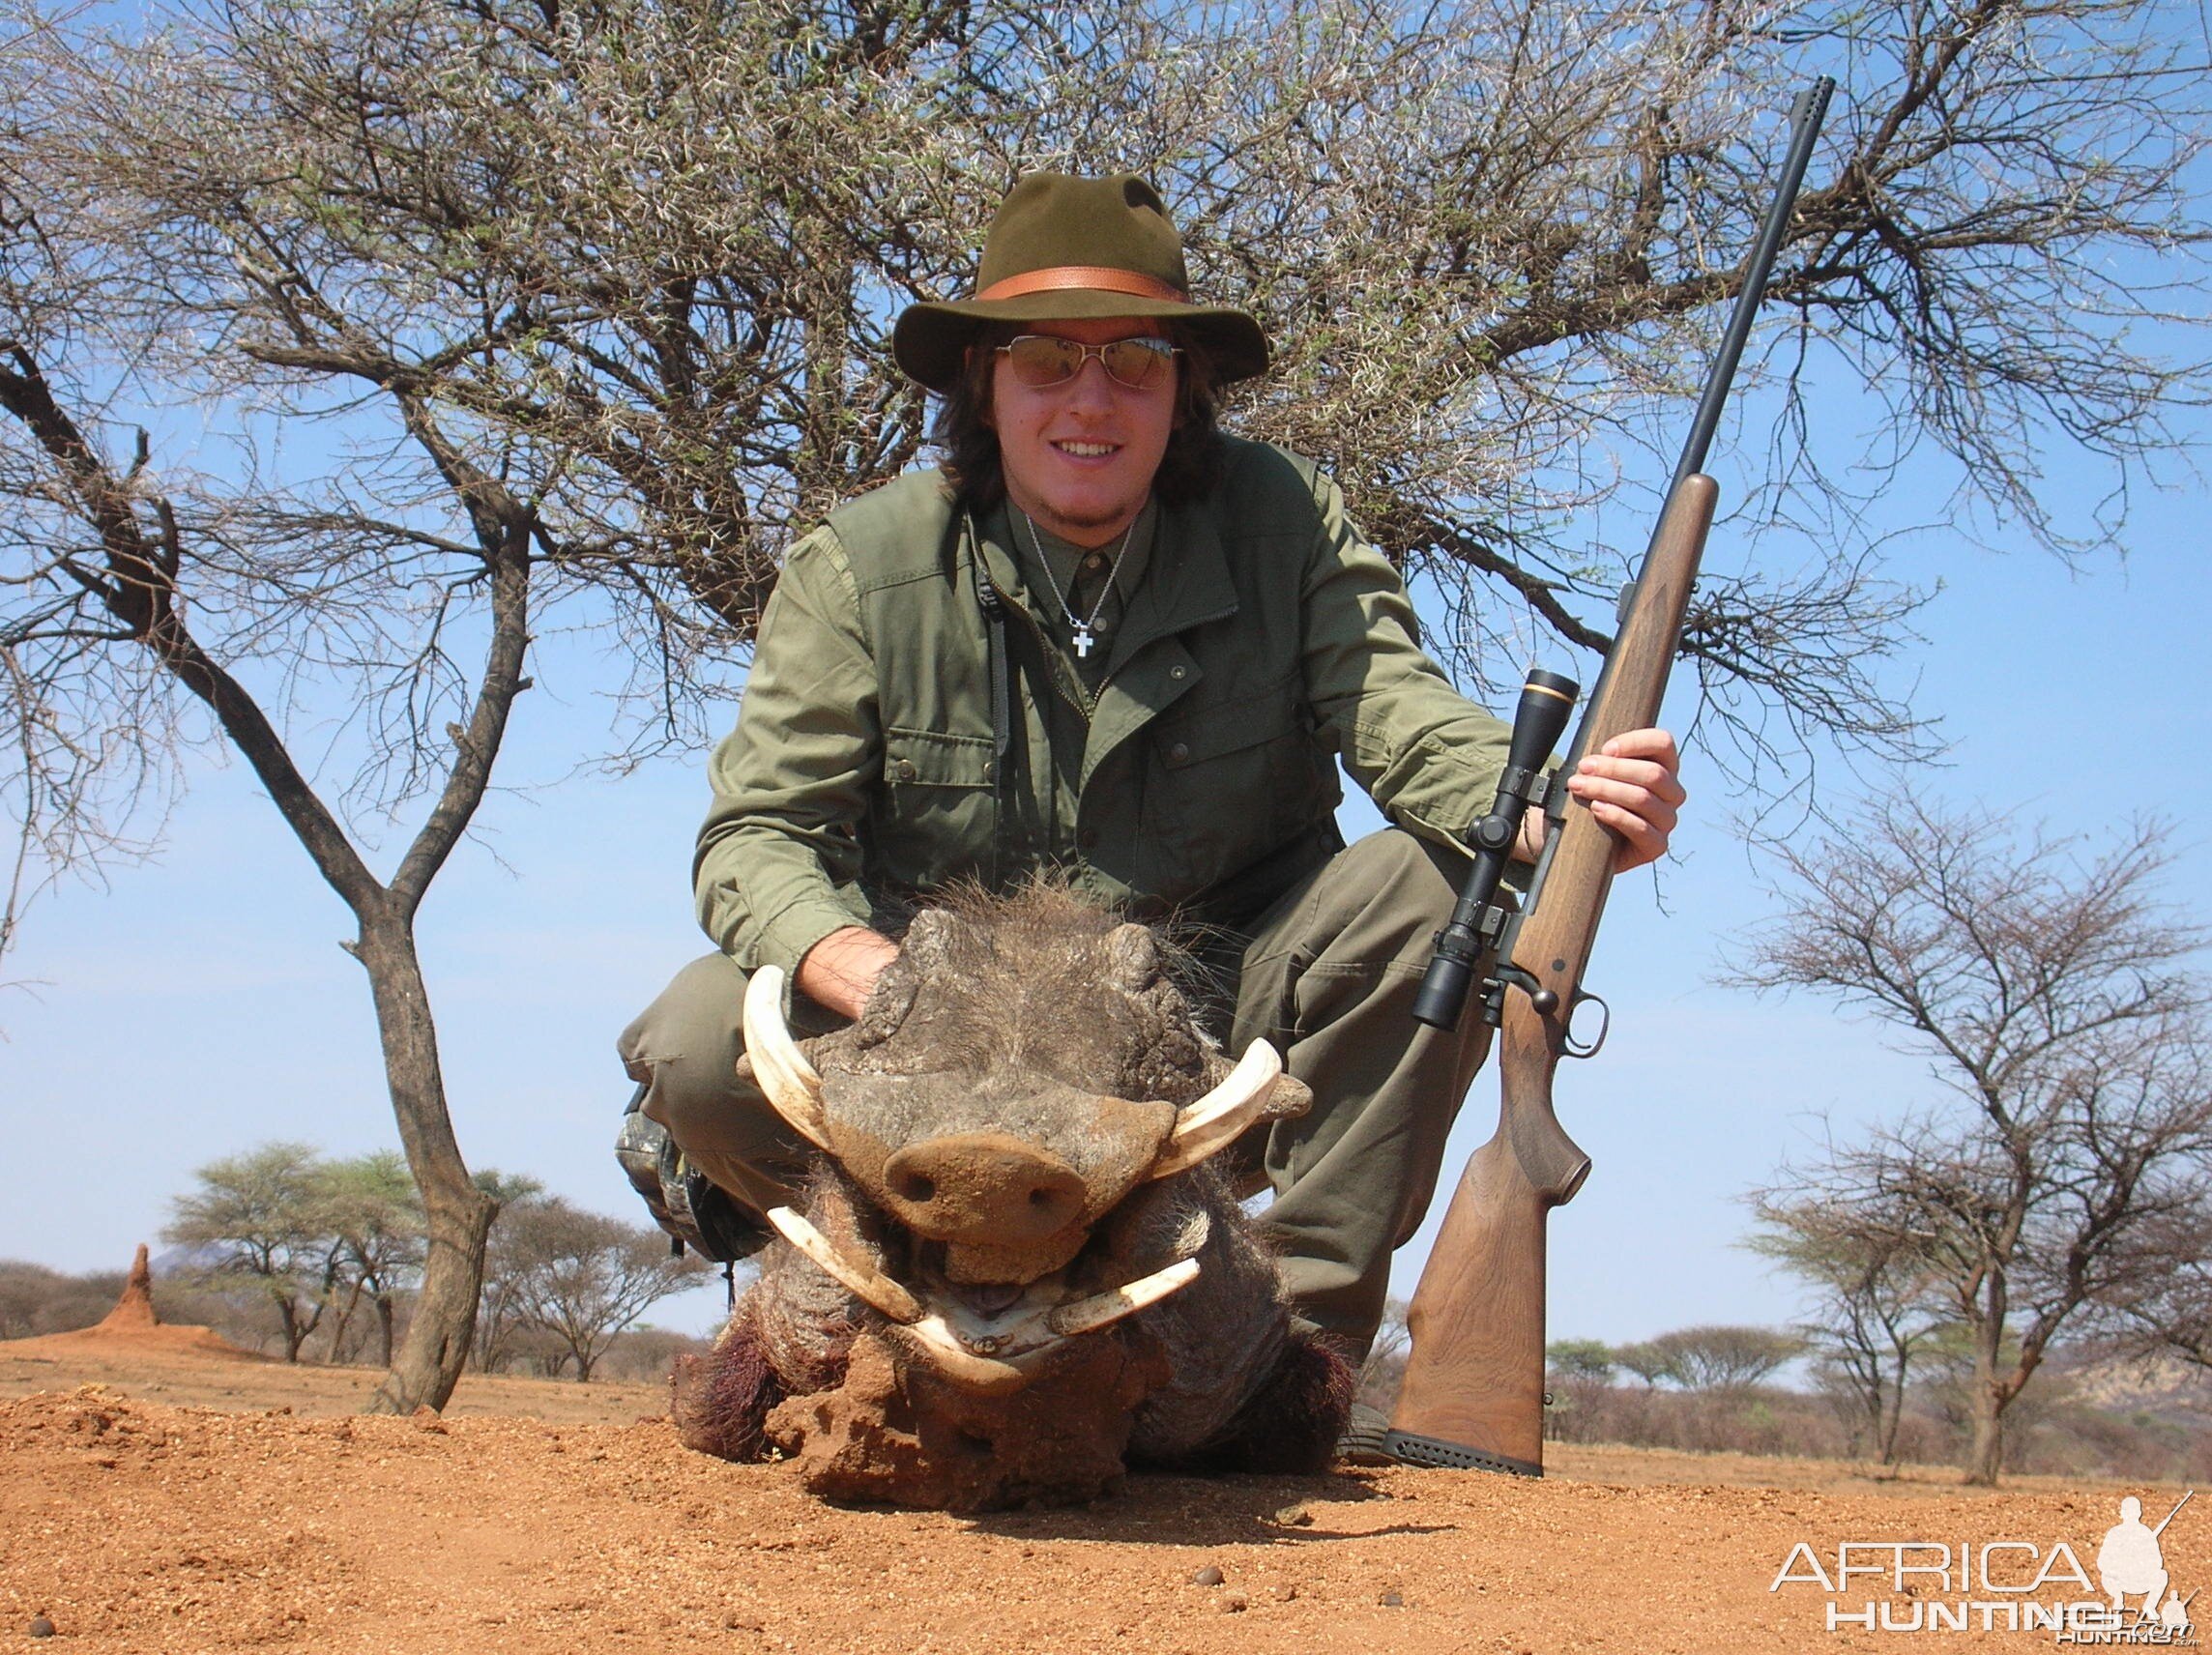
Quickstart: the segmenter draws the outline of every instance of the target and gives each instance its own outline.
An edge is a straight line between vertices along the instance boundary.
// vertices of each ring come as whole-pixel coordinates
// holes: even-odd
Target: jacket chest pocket
[[[991,863],[997,815],[993,744],[990,739],[895,728],[886,730],[882,784],[870,834],[878,861],[876,877],[917,891],[930,890],[962,877],[984,878]]]
[[[1321,795],[1328,757],[1319,749],[1299,676],[1293,674],[1244,697],[1175,710],[1151,725],[1144,798],[1144,835],[1155,865],[1155,890],[1170,901],[1184,900],[1254,862],[1311,823]]]

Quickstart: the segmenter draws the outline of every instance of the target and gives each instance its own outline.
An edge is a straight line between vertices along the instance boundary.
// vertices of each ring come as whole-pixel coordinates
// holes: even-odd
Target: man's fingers
[[[1592,806],[1592,814],[1618,835],[1613,861],[1614,873],[1624,873],[1659,860],[1667,852],[1670,832],[1634,814],[1602,802]]]
[[[1582,768],[1570,781],[1570,790],[1585,798],[1600,797],[1634,807],[1634,795],[1645,795],[1677,809],[1687,796],[1675,772],[1655,762],[1606,757],[1586,758]]]
[[[1601,755],[1609,757],[1656,760],[1671,770],[1678,769],[1679,760],[1674,741],[1671,734],[1663,729],[1647,728],[1623,733],[1608,740],[1600,750]]]
[[[1594,815],[1611,826],[1616,825],[1615,818],[1622,814],[1669,832],[1676,825],[1682,797],[1677,787],[1671,798],[1656,788],[1595,776],[1580,776],[1569,791],[1591,808]]]
[[[1617,873],[1654,861],[1664,855],[1687,794],[1678,777],[1679,759],[1672,736],[1661,729],[1630,731],[1606,742],[1597,755],[1586,756],[1568,782],[1570,792],[1589,808],[1593,817],[1619,836],[1614,865]]]

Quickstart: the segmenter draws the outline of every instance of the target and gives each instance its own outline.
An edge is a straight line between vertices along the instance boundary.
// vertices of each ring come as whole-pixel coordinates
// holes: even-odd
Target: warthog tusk
[[[830,1147],[821,1099],[822,1081],[792,1039],[781,1009],[784,973],[779,968],[765,965],[749,978],[742,1004],[742,1033],[755,1077],[774,1109],[799,1134],[826,1151]]]
[[[1023,1388],[1032,1378],[1026,1361],[1012,1361],[975,1354],[962,1347],[942,1317],[933,1316],[922,1321],[900,1327],[912,1350],[943,1376],[964,1389],[986,1395],[1004,1395]],[[1033,1350],[1024,1354],[1033,1357],[1039,1352]]]
[[[1281,1059],[1266,1039],[1256,1039],[1228,1077],[1204,1097],[1180,1110],[1171,1134],[1149,1174],[1155,1179],[1185,1171],[1229,1146],[1265,1112],[1273,1085],[1282,1072]]]
[[[911,1324],[922,1319],[923,1308],[906,1289],[870,1266],[849,1259],[808,1220],[792,1208],[780,1206],[770,1209],[766,1217],[788,1242],[859,1297],[897,1323]]]
[[[964,1316],[956,1321],[942,1311],[928,1311],[905,1288],[843,1254],[806,1219],[789,1207],[771,1207],[766,1216],[786,1240],[845,1287],[888,1318],[917,1355],[961,1388],[982,1394],[1004,1395],[1026,1386],[1036,1362],[1068,1340],[1103,1328],[1174,1293],[1201,1274],[1201,1262],[1190,1257],[1121,1287],[1059,1305],[1045,1314],[1032,1313],[996,1331],[986,1331]]]
[[[1197,1258],[1187,1258],[1115,1290],[1064,1303],[1047,1314],[1044,1324],[1057,1336],[1073,1337],[1111,1324],[1172,1294],[1199,1276],[1202,1265]]]

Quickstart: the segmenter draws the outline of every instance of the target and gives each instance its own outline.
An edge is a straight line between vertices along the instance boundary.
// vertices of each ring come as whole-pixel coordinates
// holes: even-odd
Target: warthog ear
[[[943,910],[928,909],[916,915],[901,942],[902,955],[911,956],[917,970],[917,976],[928,976],[940,971],[946,964],[959,921]]]
[[[865,1049],[884,1042],[896,1032],[911,1012],[917,997],[920,978],[909,953],[903,950],[879,978],[853,1030],[855,1049]]]
[[[1113,930],[1108,939],[1108,978],[1113,986],[1131,995],[1143,994],[1159,980],[1162,972],[1158,944],[1150,928],[1134,923],[1125,923]]]

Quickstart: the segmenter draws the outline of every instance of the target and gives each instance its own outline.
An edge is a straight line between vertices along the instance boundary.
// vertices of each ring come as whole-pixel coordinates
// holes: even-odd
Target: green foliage
[[[1615,1364],[1641,1379],[1647,1386],[1654,1386],[1663,1381],[1676,1379],[1674,1353],[1655,1340],[1623,1345],[1613,1349],[1612,1357]]]
[[[333,1317],[332,1350],[342,1346],[344,1330],[364,1297],[375,1305],[386,1332],[386,1359],[395,1300],[422,1266],[423,1231],[421,1205],[402,1157],[389,1149],[334,1161],[305,1143],[279,1141],[208,1163],[195,1172],[198,1189],[175,1199],[163,1238],[191,1248],[206,1286],[266,1297],[277,1312],[289,1360],[299,1360],[305,1342]]]
[[[1688,1391],[1740,1391],[1759,1383],[1803,1351],[1804,1342],[1794,1335],[1767,1327],[1732,1325],[1701,1325],[1665,1333],[1645,1346],[1663,1374]]]
[[[1546,1354],[1549,1368],[1560,1377],[1602,1381],[1609,1380],[1616,1363],[1615,1353],[1602,1342],[1594,1340],[1557,1341],[1547,1346]]]
[[[1666,1332],[1653,1339],[1610,1349],[1591,1341],[1555,1347],[1550,1350],[1556,1367],[1562,1351],[1574,1350],[1579,1360],[1604,1359],[1643,1379],[1647,1386],[1669,1381],[1686,1391],[1733,1392],[1753,1387],[1805,1350],[1804,1341],[1796,1335],[1766,1327],[1729,1325],[1703,1325]]]

